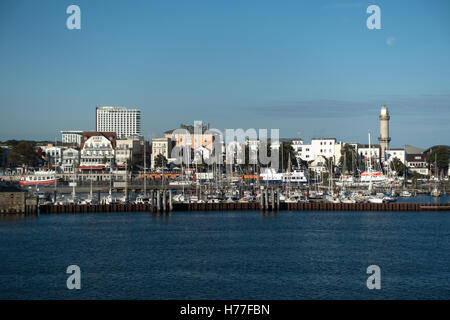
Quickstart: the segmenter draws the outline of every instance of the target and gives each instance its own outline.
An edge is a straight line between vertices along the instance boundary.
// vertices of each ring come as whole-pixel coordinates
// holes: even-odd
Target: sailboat
[[[432,190],[431,195],[431,196],[436,197],[440,197],[441,193],[437,186],[438,177],[437,172],[437,154],[435,154],[435,171],[436,176],[434,189]]]
[[[110,182],[108,195],[104,198],[102,199],[102,203],[105,204],[116,204],[120,203],[116,197],[113,197],[112,192],[113,177],[112,172],[112,161],[111,159],[110,171],[110,175],[109,182]]]

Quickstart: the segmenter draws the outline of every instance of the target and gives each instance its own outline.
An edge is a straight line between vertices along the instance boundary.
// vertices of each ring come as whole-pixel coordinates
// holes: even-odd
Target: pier
[[[158,209],[158,205],[146,204],[108,204],[74,205],[70,204],[64,205],[44,205],[40,206],[40,214],[59,214],[64,213],[68,214],[81,213],[98,213],[121,212],[145,212],[156,213],[160,212],[199,211],[247,211],[251,210],[272,211],[286,210],[295,211],[375,211],[398,212],[437,211],[450,211],[450,204],[446,203],[435,204],[423,203],[330,203],[326,202],[290,203],[280,203],[273,206],[270,204],[261,206],[261,202],[209,203],[172,203],[171,206],[168,202]]]

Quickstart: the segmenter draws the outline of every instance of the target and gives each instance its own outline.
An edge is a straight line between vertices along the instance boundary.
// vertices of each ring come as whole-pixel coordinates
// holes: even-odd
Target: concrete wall
[[[0,213],[17,212],[17,213],[21,212],[25,212],[25,206],[26,202],[25,197],[26,193],[22,192],[0,192]]]

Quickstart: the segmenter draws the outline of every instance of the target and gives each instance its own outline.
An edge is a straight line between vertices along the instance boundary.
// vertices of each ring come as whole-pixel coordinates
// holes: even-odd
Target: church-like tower
[[[387,106],[383,105],[381,109],[381,112],[379,117],[380,121],[380,136],[378,139],[380,144],[381,150],[381,161],[384,162],[385,160],[385,150],[388,150],[391,139],[389,136],[389,122],[390,118]]]

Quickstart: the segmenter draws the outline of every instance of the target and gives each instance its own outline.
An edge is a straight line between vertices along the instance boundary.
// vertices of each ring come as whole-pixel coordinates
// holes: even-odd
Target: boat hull
[[[19,183],[20,186],[30,186],[47,185],[52,185],[56,183],[56,179],[51,179],[53,180],[46,180],[38,181],[40,180],[34,181],[32,181],[20,180]]]

